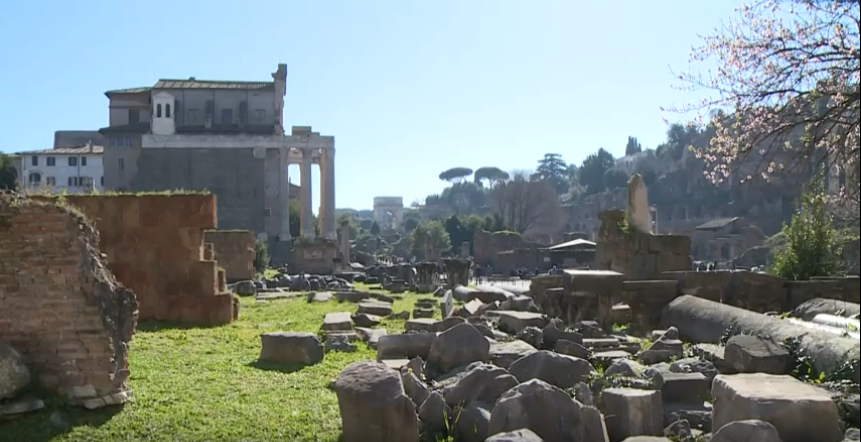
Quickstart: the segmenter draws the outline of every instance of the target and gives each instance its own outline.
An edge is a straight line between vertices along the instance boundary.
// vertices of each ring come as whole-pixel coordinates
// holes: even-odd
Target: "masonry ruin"
[[[203,325],[217,325],[230,323],[236,315],[238,301],[227,291],[225,275],[214,258],[212,246],[204,247],[204,231],[217,229],[216,200],[214,195],[204,194],[120,194],[99,196],[65,196],[68,204],[82,211],[93,222],[100,233],[100,248],[106,255],[109,266],[118,280],[135,292],[139,305],[139,319]]]
[[[21,353],[27,366],[37,373],[42,384],[60,395],[68,397],[73,404],[81,404],[89,408],[125,403],[131,395],[129,388],[129,344],[136,329],[138,304],[132,291],[120,284],[109,269],[99,248],[99,233],[84,216],[64,205],[51,202],[33,200],[13,195],[0,195],[0,342],[7,342]]]
[[[218,262],[218,266],[224,270],[227,283],[232,283],[244,280],[251,280],[255,278],[254,260],[255,256],[255,239],[252,232],[245,230],[205,230],[203,240],[205,244],[211,244],[215,255],[214,259]]]

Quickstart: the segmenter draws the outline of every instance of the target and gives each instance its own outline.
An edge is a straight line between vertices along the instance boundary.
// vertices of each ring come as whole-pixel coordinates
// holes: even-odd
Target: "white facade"
[[[152,133],[158,135],[171,135],[175,133],[175,121],[174,117],[175,101],[173,95],[165,92],[158,92],[153,95],[152,100]]]
[[[102,157],[104,151],[102,146],[96,146],[89,144],[81,147],[44,150],[18,153],[21,157],[21,163],[22,172],[20,178],[22,189],[35,190],[45,190],[55,193],[66,193],[70,194],[85,193],[103,190],[103,180],[104,170]]]

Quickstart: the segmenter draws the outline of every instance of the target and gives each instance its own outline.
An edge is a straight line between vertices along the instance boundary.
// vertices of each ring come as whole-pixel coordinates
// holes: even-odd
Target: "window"
[[[78,162],[78,158],[73,156],[68,158],[68,166],[77,166]]]
[[[140,122],[140,110],[138,109],[130,109],[129,112],[129,124],[132,125],[139,124]]]
[[[78,177],[78,182],[79,186],[87,188],[92,188],[93,186],[93,179],[90,177]]]
[[[159,102],[159,104],[157,104],[156,113],[156,118],[161,118],[162,116],[162,106]]]
[[[186,125],[200,125],[200,115],[198,109],[188,109],[187,112]]]
[[[79,178],[77,177],[68,177],[67,184],[68,182],[68,187],[77,187],[79,183]]]
[[[28,182],[31,187],[38,187],[41,183],[41,174],[37,173],[31,173],[28,177]]]
[[[266,120],[266,110],[264,109],[256,109],[255,112],[254,117],[256,125],[257,124],[264,124],[266,123],[265,118]]]
[[[47,157],[46,160],[46,164],[48,167],[52,167],[55,166],[56,160],[56,158],[54,157]]]
[[[38,166],[39,162],[38,161],[38,156],[35,156],[35,155],[31,157],[31,165],[34,166]]]
[[[222,109],[221,112],[221,123],[224,124],[232,124],[233,122],[232,113],[232,109]]]
[[[171,116],[171,106],[170,104],[166,104],[165,109],[165,116],[166,118],[170,118]]]
[[[55,177],[46,177],[46,185],[50,187],[56,186],[56,181]]]
[[[87,157],[83,156],[80,159],[80,164],[83,168],[83,166],[87,166]]]
[[[100,186],[104,186],[104,177],[103,175],[100,179]]]
[[[119,158],[118,161],[118,168],[121,172],[125,170],[125,162],[124,158]]]

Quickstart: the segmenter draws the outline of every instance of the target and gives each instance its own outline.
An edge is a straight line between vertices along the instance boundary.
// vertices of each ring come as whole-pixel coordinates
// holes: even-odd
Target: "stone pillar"
[[[340,244],[339,244],[341,253],[344,257],[344,262],[348,267],[351,261],[350,226],[348,221],[342,221],[340,229],[341,233],[340,240]]]
[[[315,231],[313,223],[312,202],[312,158],[310,149],[302,149],[303,156],[301,164],[301,191],[300,195],[301,211],[301,235],[305,238],[311,238],[315,237]]]
[[[470,243],[467,241],[463,241],[461,245],[461,252],[460,257],[465,259],[470,257]]]
[[[326,170],[324,178],[325,182],[325,193],[321,195],[326,215],[322,226],[324,238],[332,239],[336,239],[335,199],[335,148],[324,149],[323,162]]]
[[[281,241],[287,241],[291,239],[290,229],[289,210],[290,203],[289,196],[290,185],[289,182],[289,174],[288,170],[289,164],[288,159],[289,149],[285,148],[280,148],[280,162],[279,199],[281,224],[279,237]]]
[[[643,233],[652,233],[651,223],[650,206],[649,208],[647,189],[643,179],[639,174],[634,174],[630,179],[628,183],[628,191],[627,220],[631,227]]]

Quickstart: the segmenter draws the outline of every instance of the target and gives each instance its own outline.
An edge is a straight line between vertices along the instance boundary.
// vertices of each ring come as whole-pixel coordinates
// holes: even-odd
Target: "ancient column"
[[[318,222],[321,237],[328,238],[325,228],[327,219],[329,215],[326,209],[325,199],[327,192],[327,184],[326,177],[328,173],[325,157],[325,150],[321,149],[320,148],[318,160],[319,180],[318,196],[319,194],[318,218]]]
[[[628,192],[627,220],[631,227],[643,233],[652,233],[651,223],[650,206],[649,208],[647,189],[643,179],[639,174],[634,174],[630,179],[628,183]]]
[[[281,225],[279,237],[281,241],[288,241],[291,237],[290,231],[289,208],[290,204],[289,195],[290,186],[289,181],[289,173],[288,169],[289,165],[288,159],[289,149],[283,147],[280,149],[279,198]]]
[[[324,160],[326,172],[324,177],[325,181],[325,192],[321,197],[325,209],[326,217],[323,222],[323,235],[329,239],[336,239],[337,235],[336,231],[335,208],[335,149],[332,147],[324,150]]]
[[[300,194],[301,212],[301,235],[305,238],[312,238],[316,235],[313,223],[312,202],[312,154],[310,149],[302,149],[303,156],[301,164],[301,190]]]
[[[340,243],[339,245],[341,254],[344,256],[344,262],[347,266],[351,262],[351,258],[350,227],[349,222],[345,220],[341,225],[341,232]]]

